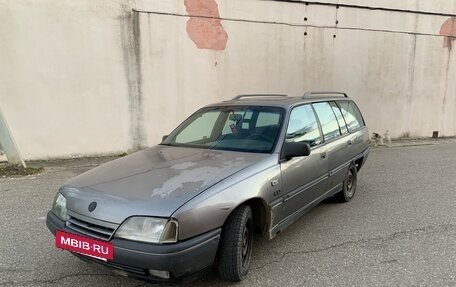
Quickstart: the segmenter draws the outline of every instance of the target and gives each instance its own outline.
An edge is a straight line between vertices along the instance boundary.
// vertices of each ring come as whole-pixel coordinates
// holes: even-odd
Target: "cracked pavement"
[[[347,204],[340,204],[329,201],[322,203],[271,241],[260,238],[255,239],[253,259],[250,274],[238,286],[456,286],[456,141],[448,140],[420,146],[372,148],[367,164],[360,172],[357,193],[353,201]],[[153,286],[149,283],[119,276],[102,266],[81,261],[67,252],[55,248],[53,238],[45,226],[45,216],[50,207],[57,188],[70,178],[109,159],[107,158],[46,162],[38,163],[45,166],[46,171],[39,175],[12,179],[6,178],[0,179],[0,247],[0,286]],[[213,271],[192,282],[181,282],[164,286],[230,286],[234,284],[221,281]]]

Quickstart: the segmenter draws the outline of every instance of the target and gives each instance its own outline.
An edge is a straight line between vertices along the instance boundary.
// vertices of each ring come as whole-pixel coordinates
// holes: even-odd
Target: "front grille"
[[[76,231],[82,234],[101,240],[108,241],[111,237],[115,230],[116,229],[112,228],[91,223],[84,221],[73,216],[69,216],[69,218],[66,223],[67,227]]]
[[[109,267],[121,270],[134,274],[138,276],[148,276],[147,270],[137,267],[129,266],[117,263],[115,263],[111,261],[105,261],[90,257],[82,255],[83,254],[73,253],[75,255],[85,261],[90,262],[95,262],[103,265]]]

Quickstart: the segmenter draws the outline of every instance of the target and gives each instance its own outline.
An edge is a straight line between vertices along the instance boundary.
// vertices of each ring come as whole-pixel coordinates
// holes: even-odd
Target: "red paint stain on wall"
[[[445,37],[444,40],[444,47],[449,49],[450,51],[452,47],[452,43],[456,38],[456,18],[454,17],[453,17],[448,19],[442,24],[440,31],[440,35]]]
[[[186,9],[189,14],[190,18],[187,23],[186,31],[190,38],[196,45],[200,49],[208,49],[217,51],[224,50],[226,47],[228,36],[221,23],[217,3],[213,0],[184,0],[184,2]],[[205,17],[214,17],[212,18],[203,18]]]

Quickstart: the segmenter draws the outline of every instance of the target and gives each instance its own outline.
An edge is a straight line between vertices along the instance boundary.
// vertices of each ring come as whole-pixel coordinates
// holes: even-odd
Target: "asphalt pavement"
[[[190,283],[182,282],[165,286],[383,286],[456,286],[456,140],[439,140],[423,144],[399,145],[372,148],[368,161],[359,174],[358,188],[355,197],[350,203],[342,204],[329,201],[322,203],[271,241],[260,238],[255,239],[252,268],[243,282],[235,284],[221,281],[214,271]],[[45,226],[45,216],[50,207],[58,187],[70,178],[109,159],[108,158],[57,161],[36,163],[45,167],[45,172],[39,175],[16,178],[0,178],[0,286],[149,286],[149,283],[119,276],[102,266],[84,262],[67,252],[55,248],[52,236]]]

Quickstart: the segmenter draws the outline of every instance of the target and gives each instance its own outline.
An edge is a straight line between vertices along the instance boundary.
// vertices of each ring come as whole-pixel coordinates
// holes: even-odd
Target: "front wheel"
[[[222,231],[222,235],[219,249],[218,268],[218,273],[222,279],[232,281],[241,281],[248,273],[250,266],[252,252],[254,229],[252,211],[251,207],[247,205],[243,205],[234,210],[233,212],[229,217]]]
[[[338,201],[343,202],[347,202],[351,200],[354,196],[356,191],[357,181],[357,170],[355,165],[351,164],[349,168],[346,176],[344,180],[343,185],[342,191],[335,195],[335,197]]]

